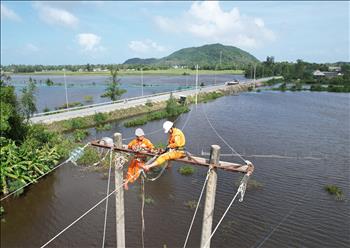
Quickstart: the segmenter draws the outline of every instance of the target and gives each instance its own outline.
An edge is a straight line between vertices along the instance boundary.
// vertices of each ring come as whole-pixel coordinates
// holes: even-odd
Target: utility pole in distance
[[[144,95],[143,90],[143,84],[144,86],[143,79],[143,68],[141,68],[141,85],[142,97]]]
[[[68,94],[67,90],[66,75],[66,71],[64,67],[64,79],[65,89],[66,103],[66,108],[68,109],[69,106],[68,101]]]
[[[195,105],[197,105],[198,95],[198,63],[196,66],[196,92],[195,101]]]

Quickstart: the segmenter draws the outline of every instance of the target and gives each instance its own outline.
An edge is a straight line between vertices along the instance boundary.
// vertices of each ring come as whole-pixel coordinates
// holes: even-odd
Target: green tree
[[[20,100],[21,104],[21,108],[24,115],[27,121],[28,122],[31,116],[37,111],[36,104],[35,93],[36,89],[35,80],[33,80],[30,77],[28,85],[22,89],[22,95]]]
[[[23,122],[23,118],[20,114],[20,109],[15,92],[14,86],[7,85],[11,78],[5,75],[1,74],[0,85],[0,132],[1,136],[16,141],[22,141],[26,134],[27,126]]]
[[[120,96],[126,92],[126,90],[125,89],[121,89],[119,88],[120,84],[119,85],[120,80],[118,77],[118,68],[115,67],[110,69],[111,76],[110,81],[110,83],[106,89],[105,93],[100,97],[107,97],[111,99],[113,101],[117,100]]]

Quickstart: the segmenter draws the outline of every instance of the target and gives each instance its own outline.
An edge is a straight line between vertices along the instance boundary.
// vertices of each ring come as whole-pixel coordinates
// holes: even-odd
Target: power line
[[[232,146],[228,144],[228,142],[219,134],[210,121],[204,108],[205,107],[202,107],[203,112],[205,116],[205,117],[212,129],[219,138],[231,149],[231,151],[235,153],[242,161],[246,163],[246,161]]]

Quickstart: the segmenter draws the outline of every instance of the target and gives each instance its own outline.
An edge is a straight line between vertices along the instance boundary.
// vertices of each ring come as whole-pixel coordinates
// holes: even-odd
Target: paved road
[[[70,119],[78,117],[82,117],[92,115],[99,112],[106,113],[114,111],[120,109],[124,109],[133,107],[143,105],[148,101],[157,102],[162,101],[166,101],[170,96],[170,92],[166,93],[161,93],[159,94],[141,97],[131,98],[126,101],[125,100],[114,103],[99,104],[81,107],[80,109],[74,108],[70,110],[65,112],[61,112],[48,115],[41,113],[31,118],[31,123],[52,123],[52,122]],[[199,92],[212,92],[221,89],[223,89],[228,86],[222,85],[209,86],[200,88]],[[190,96],[195,95],[196,91],[195,89],[179,91],[173,93],[174,97],[179,98],[180,95],[186,96]],[[274,78],[272,77],[267,78],[257,79],[255,83],[259,83]],[[253,83],[253,80],[249,80],[242,82],[242,84]]]

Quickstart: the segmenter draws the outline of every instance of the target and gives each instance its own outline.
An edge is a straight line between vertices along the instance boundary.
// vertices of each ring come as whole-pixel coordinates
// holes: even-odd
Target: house
[[[333,71],[340,72],[341,71],[341,67],[337,66],[329,66],[328,69],[329,71]]]
[[[335,71],[323,71],[317,70],[313,72],[313,76],[318,77],[322,77],[331,78],[339,76],[342,76],[343,74],[339,72]]]

